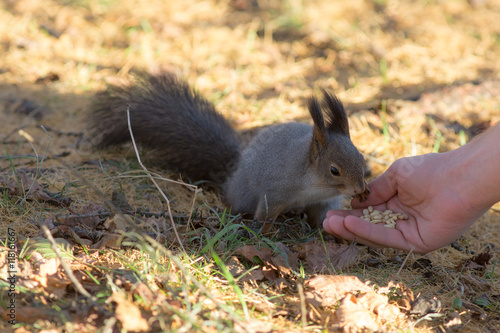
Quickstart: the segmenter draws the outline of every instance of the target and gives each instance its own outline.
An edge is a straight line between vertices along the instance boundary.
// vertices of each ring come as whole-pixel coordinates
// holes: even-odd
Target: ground
[[[123,0],[6,0],[0,3],[0,188],[3,194],[0,203],[0,305],[6,310],[0,325],[1,332],[238,331],[303,331],[496,332],[500,330],[499,301],[500,207],[494,206],[452,245],[423,256],[391,249],[377,250],[341,241],[319,230],[310,230],[301,215],[282,216],[270,235],[259,234],[259,223],[226,213],[217,192],[209,186],[197,187],[178,181],[180,176],[146,163],[158,182],[160,192],[142,169],[131,145],[100,151],[91,144],[84,128],[92,97],[110,83],[123,83],[133,73],[144,71],[155,74],[168,71],[182,76],[212,103],[237,129],[247,133],[264,126],[291,121],[310,122],[306,107],[307,98],[323,89],[335,92],[347,107],[352,140],[369,163],[372,180],[400,157],[455,149],[500,120],[500,3],[493,0],[338,1],[262,0],[151,1]],[[154,158],[147,151],[138,150],[147,162]]]

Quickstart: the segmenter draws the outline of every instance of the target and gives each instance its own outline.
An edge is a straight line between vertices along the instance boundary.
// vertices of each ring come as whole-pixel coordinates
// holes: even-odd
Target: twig
[[[90,294],[82,285],[76,278],[72,270],[66,262],[57,246],[57,244],[50,231],[42,219],[38,219],[38,223],[40,227],[51,244],[51,248],[53,249],[57,256],[60,260],[62,266],[70,280],[73,284],[78,292],[87,298],[97,307],[101,308],[101,306],[97,303],[97,299]]]
[[[396,277],[399,277],[399,275],[402,269],[408,260],[414,249],[413,245],[412,247],[405,258],[398,271],[396,274]]]
[[[191,275],[180,260],[164,247],[159,247],[164,250],[167,255],[183,273],[187,280],[190,280],[196,287],[204,292],[206,296],[210,298],[216,304],[228,314],[231,319],[238,322],[241,320],[238,316],[233,314],[229,307],[214,296],[197,280],[195,278],[191,279]],[[139,163],[143,169],[157,188],[167,203],[168,211],[171,222],[178,241],[184,253],[186,253],[179,236],[172,215],[170,205],[170,201],[163,192],[151,174],[142,163],[134,138],[131,126],[130,113],[130,106],[127,106],[127,116],[128,126],[133,146]],[[195,194],[199,187],[192,185],[169,180],[166,180],[183,185],[195,189]],[[145,235],[145,239],[152,243],[160,245],[159,243],[148,235]],[[190,216],[193,215],[191,211]],[[245,329],[244,325],[241,326]],[[166,226],[164,226],[164,227],[166,231]]]
[[[27,158],[31,159],[38,158],[38,156],[36,155],[10,155],[8,156],[4,155],[0,155],[0,159],[8,160],[9,159]]]
[[[302,332],[305,332],[305,329],[307,325],[307,313],[306,309],[304,292],[303,287],[301,283],[297,283],[298,292],[300,300],[301,316]]]
[[[23,130],[23,129],[28,127],[31,125],[24,125],[19,127],[18,127],[14,129],[9,133],[2,139],[2,143],[5,144],[7,143],[7,139],[12,135],[16,133],[18,133],[19,130]],[[13,143],[18,143],[17,141],[13,141]]]
[[[228,305],[208,291],[205,285],[198,281],[185,266],[182,261],[162,244],[161,244],[152,237],[143,233],[138,233],[139,238],[138,241],[147,242],[153,246],[161,253],[168,257],[181,272],[187,283],[191,283],[217,305],[221,309],[226,312],[229,319],[237,323],[246,331],[251,331],[242,323],[242,318],[231,309]],[[55,158],[53,154],[49,153],[49,156],[51,156],[85,184],[87,186],[100,196],[101,200],[113,210],[117,214],[123,216],[121,212],[114,203],[109,200],[94,184],[90,182],[71,166],[60,158]],[[125,218],[125,222],[134,229],[136,229],[135,225]],[[104,309],[97,303],[95,303],[94,299],[90,298],[90,301],[100,309]],[[197,189],[196,186],[183,183],[183,185]],[[49,231],[50,237],[48,234],[49,242],[53,238]],[[80,283],[75,279],[76,283],[75,286]],[[48,231],[46,225],[43,229]],[[171,181],[178,184],[180,182]],[[67,274],[70,276],[71,272]],[[62,259],[61,262],[65,262]]]
[[[242,319],[226,304],[207,290],[206,286],[199,282],[189,271],[177,256],[175,255],[163,245],[161,244],[152,237],[141,232],[142,237],[141,241],[147,242],[152,245],[162,253],[167,256],[182,273],[188,283],[192,283],[195,287],[199,289],[221,309],[227,313],[229,319],[240,324],[244,330],[249,331],[244,324],[241,323]],[[90,182],[78,172],[65,162],[57,158],[58,161],[80,179],[85,184],[101,197],[102,200],[109,206],[114,209],[117,214],[121,214],[120,210],[116,208],[113,202],[110,201],[94,184]],[[135,228],[135,225],[131,224],[129,225]],[[123,219],[127,222],[129,220]]]
[[[21,128],[18,132],[18,134],[26,139],[32,148],[36,156],[37,165],[37,169],[40,169],[43,162],[43,157],[41,163],[39,163],[39,156],[37,151],[35,147],[34,146],[35,141],[34,141],[33,137],[22,129]],[[49,135],[49,142],[47,146],[47,151],[50,144],[52,141],[52,139]]]
[[[194,211],[194,207],[196,200],[197,195],[199,191],[201,191],[200,189],[196,188],[194,192],[192,203],[191,205],[189,217],[187,223],[189,229],[190,226],[193,227],[193,230],[197,230],[191,224],[192,216]]]
[[[109,212],[102,212],[98,211],[100,212],[85,214],[80,214],[64,215],[56,214],[55,218],[58,219],[64,219],[83,218],[99,216],[109,216],[113,213]]]
[[[172,214],[170,205],[170,201],[149,171],[143,164],[138,151],[133,133],[131,125],[130,114],[130,104],[127,107],[127,119],[128,127],[135,153],[138,161],[140,165],[153,183],[155,185],[159,192],[165,200],[167,204],[168,212],[174,232],[176,236],[178,242],[183,252],[186,253],[179,235],[175,226],[175,223]],[[166,225],[164,225],[164,230],[166,230]]]
[[[136,214],[141,215],[147,217],[157,217],[155,218],[163,217],[167,217],[167,213],[164,211],[161,212],[157,212],[143,211],[140,207],[135,210],[135,212]],[[176,214],[172,216],[175,218],[188,218],[188,215],[184,214]]]
[[[50,127],[46,126],[44,126],[45,131],[52,132],[58,135],[71,136],[77,137],[81,137],[83,136],[83,132],[65,132],[60,130],[54,129]]]
[[[182,181],[178,181],[171,179],[163,177],[153,172],[149,171],[150,175],[154,175],[154,178],[167,181],[171,183],[185,186],[194,190],[198,189],[198,187],[194,185],[186,183]],[[128,172],[125,174],[121,174],[115,177],[116,178],[140,178],[149,177],[146,175],[138,175],[130,176],[129,173],[133,173],[136,171],[131,171],[133,172]]]

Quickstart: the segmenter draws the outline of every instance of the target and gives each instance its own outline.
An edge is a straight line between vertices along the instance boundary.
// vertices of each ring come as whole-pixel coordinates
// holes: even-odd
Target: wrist
[[[500,144],[500,127],[498,124],[469,143],[455,150],[442,154],[444,158],[446,174],[449,178],[450,186],[456,193],[460,193],[465,205],[474,210],[482,211],[486,210],[500,200]]]

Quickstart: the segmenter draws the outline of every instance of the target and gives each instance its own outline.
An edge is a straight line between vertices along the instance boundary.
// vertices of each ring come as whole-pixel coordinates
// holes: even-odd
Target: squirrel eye
[[[331,167],[330,171],[333,176],[340,176],[340,173],[336,167],[332,166]]]

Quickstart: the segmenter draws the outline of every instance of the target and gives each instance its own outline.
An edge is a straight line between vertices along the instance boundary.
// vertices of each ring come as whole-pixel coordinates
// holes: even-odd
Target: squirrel
[[[320,103],[313,95],[308,101],[308,108],[314,125],[292,122],[274,125],[262,130],[246,145],[238,133],[210,102],[204,98],[184,80],[174,74],[167,73],[159,75],[139,74],[129,85],[123,86],[110,85],[106,90],[97,94],[92,103],[88,125],[91,138],[98,148],[121,144],[130,141],[126,111],[129,106],[132,131],[135,139],[141,146],[155,151],[155,164],[179,173],[193,180],[205,180],[212,181],[221,186],[223,201],[235,213],[251,213],[259,221],[275,220],[282,212],[301,210],[306,213],[308,222],[313,228],[320,227],[328,209],[338,208],[340,195],[358,196],[362,200],[370,192],[364,179],[365,169],[365,159],[350,140],[348,120],[343,104],[337,97],[323,90],[324,117]]]

